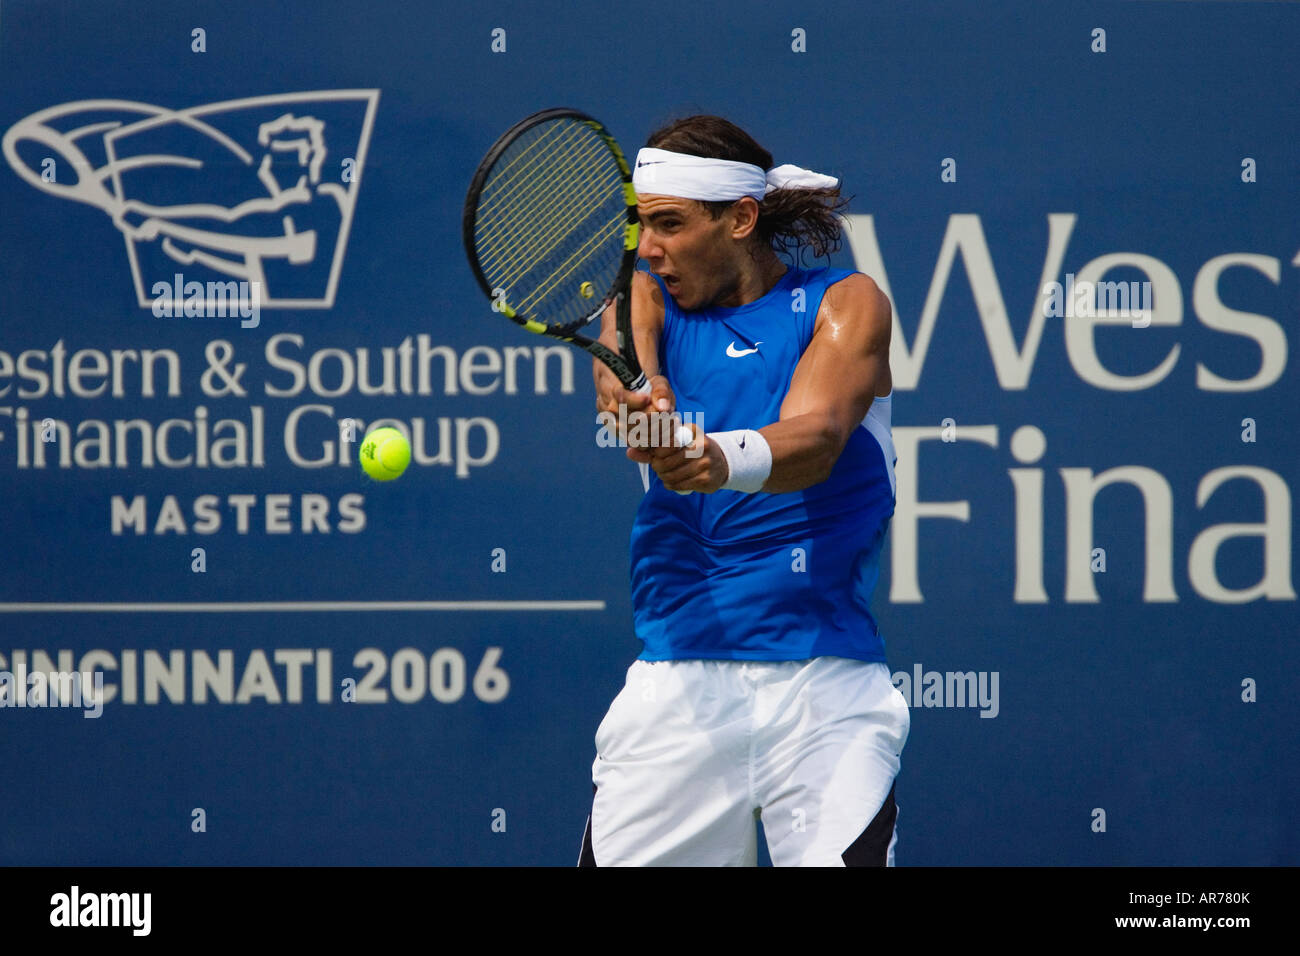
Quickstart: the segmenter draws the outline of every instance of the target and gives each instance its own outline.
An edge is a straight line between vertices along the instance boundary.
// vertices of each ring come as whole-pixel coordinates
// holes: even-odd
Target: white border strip
[[[287,612],[441,611],[605,611],[607,602],[598,600],[572,600],[520,601],[348,601],[188,602],[78,602],[74,603],[44,602],[0,603],[0,612],[115,613],[187,612],[198,613]]]

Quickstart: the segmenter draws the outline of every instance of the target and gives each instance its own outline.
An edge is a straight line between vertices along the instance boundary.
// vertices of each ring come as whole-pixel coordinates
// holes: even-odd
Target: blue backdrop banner
[[[479,291],[461,245],[461,204],[479,158],[506,127],[544,106],[569,105],[601,119],[631,153],[664,122],[698,112],[729,117],[784,162],[839,176],[851,200],[842,247],[817,263],[869,273],[891,298],[897,498],[873,610],[913,721],[898,783],[898,864],[1250,865],[1300,863],[1295,750],[1298,679],[1293,494],[1300,479],[1299,380],[1289,354],[1300,317],[1300,169],[1295,110],[1300,4],[834,2],[791,7],[664,0],[633,22],[597,1],[452,5],[228,0],[189,4],[8,0],[0,10],[0,571],[0,862],[15,864],[575,864],[590,803],[594,732],[640,648],[632,627],[627,542],[642,483],[621,450],[600,447],[589,357],[503,321]],[[377,483],[357,467],[357,439],[377,422],[403,430],[415,457],[399,480]]]

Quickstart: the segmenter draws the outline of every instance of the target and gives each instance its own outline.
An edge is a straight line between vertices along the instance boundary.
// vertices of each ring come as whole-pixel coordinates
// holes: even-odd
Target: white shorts
[[[596,732],[592,806],[580,853],[579,865],[754,866],[758,858],[755,820],[761,817],[773,865],[894,865],[897,807],[893,789],[910,726],[909,710],[885,663],[821,656],[811,660],[782,662],[705,660],[635,661],[628,669],[626,682]]]

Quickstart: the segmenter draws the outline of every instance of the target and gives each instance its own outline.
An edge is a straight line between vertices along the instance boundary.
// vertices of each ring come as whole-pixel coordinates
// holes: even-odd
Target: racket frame
[[[630,166],[617,142],[601,123],[583,112],[564,106],[539,111],[517,122],[497,139],[478,166],[467,193],[462,220],[462,237],[471,269],[478,283],[491,302],[493,308],[528,331],[572,344],[585,350],[606,365],[629,391],[649,392],[649,384],[636,356],[632,328],[630,287],[638,256],[639,222]],[[488,177],[499,158],[523,134],[537,125],[560,119],[577,120],[593,130],[615,158],[623,181],[623,195],[627,211],[621,264],[613,285],[599,305],[582,317],[561,325],[550,325],[517,312],[499,296],[502,290],[493,288],[484,275],[476,254],[475,227],[479,200]],[[615,302],[619,352],[617,352],[580,331]]]

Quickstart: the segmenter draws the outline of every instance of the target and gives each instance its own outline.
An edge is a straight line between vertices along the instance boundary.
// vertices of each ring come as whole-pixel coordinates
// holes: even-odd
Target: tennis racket
[[[551,108],[526,117],[504,133],[488,151],[472,178],[463,212],[463,239],[472,271],[495,310],[527,330],[580,347],[605,364],[629,391],[650,393],[650,385],[636,357],[632,330],[630,287],[637,260],[639,229],[631,170],[616,141],[596,119],[573,109]],[[581,332],[615,302],[618,353]],[[678,447],[693,441],[692,429],[678,423],[673,434]]]

